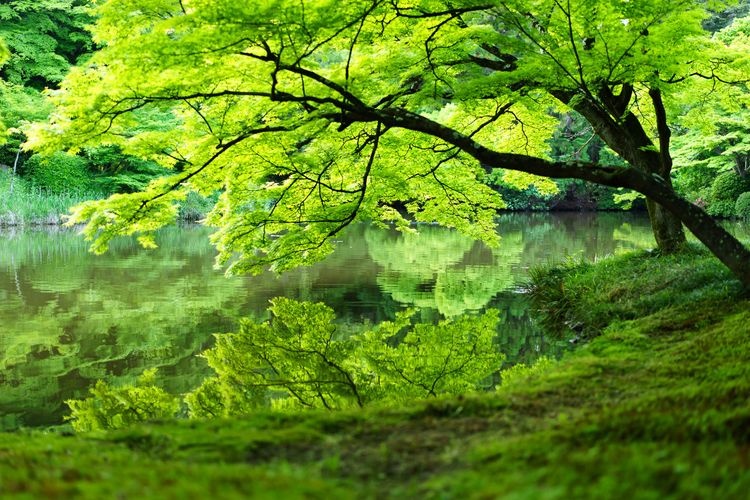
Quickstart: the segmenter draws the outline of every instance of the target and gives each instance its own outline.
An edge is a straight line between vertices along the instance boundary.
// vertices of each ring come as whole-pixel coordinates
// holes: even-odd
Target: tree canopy
[[[220,228],[213,237],[221,260],[237,272],[257,272],[269,265],[278,270],[320,259],[332,250],[331,239],[354,220],[375,220],[407,229],[409,220],[436,222],[496,244],[494,217],[503,200],[482,181],[497,168],[505,169],[507,178],[520,184],[545,183],[540,177],[572,177],[635,190],[646,195],[658,245],[669,252],[683,243],[682,221],[726,263],[745,284],[750,284],[749,252],[697,207],[676,196],[671,186],[669,108],[673,95],[693,82],[740,83],[748,73],[746,53],[711,38],[701,25],[709,11],[727,3],[680,0],[629,2],[542,0],[477,1],[399,0],[234,2],[227,0],[109,0],[97,6],[93,39],[104,47],[84,65],[74,69],[51,96],[58,109],[50,123],[32,130],[31,148],[75,148],[98,144],[116,144],[128,153],[153,158],[174,169],[174,175],[158,179],[142,192],[87,203],[74,210],[71,222],[88,222],[85,232],[98,252],[117,234],[140,233],[144,244],[151,244],[150,233],[175,218],[174,203],[192,189],[203,194],[223,191],[207,222]],[[576,110],[627,164],[617,166],[549,160],[545,142],[557,123],[549,110]],[[145,126],[142,117],[157,111],[170,114],[180,125],[167,129]]]
[[[732,169],[740,176],[745,176],[750,170],[750,97],[746,85],[729,86],[716,93],[716,97],[708,101],[699,98],[713,92],[716,83],[709,81],[694,83],[690,92],[683,92],[678,96],[677,104],[682,112],[678,122],[678,130],[682,133],[675,136],[675,160],[679,167],[706,167],[714,172]],[[737,20],[727,28],[717,33],[716,38],[734,49],[746,53],[750,52],[750,17]]]
[[[0,4],[0,133],[0,144],[0,163],[19,165],[19,145],[25,140],[20,128],[28,122],[46,120],[51,107],[44,101],[41,91],[46,88],[55,88],[73,64],[93,48],[90,35],[84,27],[93,19],[84,11],[89,0],[9,0]]]
[[[29,85],[41,89],[47,86],[54,86],[63,79],[71,65],[76,63],[78,58],[92,49],[90,36],[84,26],[92,20],[85,11],[88,0],[10,0],[0,5],[0,36],[5,42],[10,50],[8,62],[0,71],[5,80],[14,84]]]

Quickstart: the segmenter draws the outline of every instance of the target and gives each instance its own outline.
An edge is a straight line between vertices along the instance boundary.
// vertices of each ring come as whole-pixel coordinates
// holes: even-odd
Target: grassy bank
[[[55,193],[50,193],[31,185],[19,176],[14,178],[8,171],[0,171],[0,226],[41,225],[61,224],[63,220],[62,216],[68,212],[68,208],[83,201],[103,197],[102,193],[92,191]]]
[[[48,191],[35,186],[17,175],[11,182],[12,174],[0,169],[0,226],[53,225],[59,225],[65,222],[64,217],[68,212],[70,207],[88,200],[99,199],[107,197],[107,193],[95,190],[81,190],[61,192],[57,193]],[[180,208],[179,220],[187,222],[194,222],[203,218],[213,206],[215,199],[203,197],[191,192],[183,202]]]
[[[39,432],[0,434],[0,493],[1,497],[178,498],[190,497],[333,498],[397,497],[401,498],[746,498],[750,477],[750,304],[719,263],[707,254],[693,249],[672,258],[657,258],[645,253],[620,257],[592,265],[570,265],[537,273],[535,295],[544,304],[543,319],[581,340],[582,345],[559,362],[535,369],[517,371],[497,393],[418,402],[407,406],[351,412],[260,413],[250,418],[221,421],[159,422],[110,433],[73,436]]]

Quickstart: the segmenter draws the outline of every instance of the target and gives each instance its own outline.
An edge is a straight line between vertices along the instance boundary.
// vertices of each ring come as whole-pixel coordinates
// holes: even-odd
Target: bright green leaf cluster
[[[1,39],[0,40],[0,65],[2,65],[7,61],[10,56],[10,51],[9,51],[6,43]]]
[[[272,301],[271,320],[261,323],[244,320],[238,333],[218,335],[216,345],[203,354],[217,374],[185,398],[191,415],[199,417],[245,414],[258,407],[334,409],[445,394],[456,394],[481,388],[484,380],[499,368],[503,358],[493,342],[498,317],[496,310],[477,316],[465,316],[438,324],[412,324],[413,311],[399,313],[395,321],[383,323],[364,332],[346,334],[339,331],[333,311],[323,304],[277,298]]]
[[[156,368],[145,371],[133,386],[113,387],[100,380],[90,390],[91,396],[81,400],[69,400],[65,402],[71,408],[71,414],[68,418],[77,432],[84,432],[100,430],[124,428],[137,422],[162,418],[174,417],[179,408],[179,399],[167,393],[155,385]]]

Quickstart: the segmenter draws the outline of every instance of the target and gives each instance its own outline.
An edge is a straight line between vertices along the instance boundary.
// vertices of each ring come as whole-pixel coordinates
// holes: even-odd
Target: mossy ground
[[[351,412],[260,413],[247,419],[157,422],[117,432],[72,436],[39,432],[0,434],[0,493],[1,497],[178,498],[388,498],[746,498],[750,488],[750,303],[717,261],[693,248],[678,256],[659,258],[644,254],[626,256],[593,265],[568,266],[557,273],[564,307],[555,313],[575,334],[592,338],[559,362],[504,387],[496,393],[417,402],[407,406]]]

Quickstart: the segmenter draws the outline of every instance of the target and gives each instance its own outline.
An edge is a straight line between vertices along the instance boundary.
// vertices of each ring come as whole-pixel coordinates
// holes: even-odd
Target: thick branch
[[[660,90],[656,89],[650,89],[649,94],[654,106],[660,145],[659,152],[661,160],[661,174],[665,179],[670,174],[672,166],[672,159],[669,151],[670,145],[671,131],[668,125],[666,109],[663,102]]]
[[[366,109],[356,118],[360,121],[378,121],[389,127],[399,127],[431,135],[457,147],[478,160],[487,171],[495,168],[515,170],[552,178],[575,178],[615,187],[622,187],[632,189],[657,202],[682,221],[741,281],[745,288],[750,288],[750,259],[746,248],[700,208],[678,196],[665,179],[632,167],[615,167],[579,162],[554,162],[536,157],[494,151],[476,142],[468,136],[420,115],[401,109],[388,109],[384,110]]]

